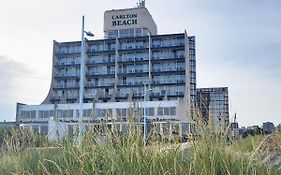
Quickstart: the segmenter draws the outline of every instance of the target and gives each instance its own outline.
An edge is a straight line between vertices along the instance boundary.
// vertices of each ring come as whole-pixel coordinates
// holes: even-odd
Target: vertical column
[[[188,122],[190,124],[192,122],[191,111],[191,104],[190,97],[191,99],[190,88],[190,64],[189,47],[189,41],[188,36],[186,30],[185,33],[185,66],[185,80],[186,78],[185,85],[185,89],[184,100],[186,108],[185,111],[185,116],[183,120],[183,122]]]
[[[117,88],[118,82],[119,76],[118,78],[119,64],[118,65],[119,58],[119,54],[118,50],[119,46],[119,42],[118,37],[116,37],[115,46],[115,77],[114,92],[115,95],[114,95],[116,98]],[[115,99],[114,100],[115,102]]]
[[[149,76],[148,79],[149,77],[148,85],[149,89],[151,89],[152,77],[152,73],[151,72],[152,68],[151,59],[151,55],[152,51],[151,53],[152,42],[150,32],[148,29],[148,35],[149,39],[148,37],[149,41],[149,45],[148,48],[149,46],[148,51],[149,51],[148,56],[149,63],[148,68]]]

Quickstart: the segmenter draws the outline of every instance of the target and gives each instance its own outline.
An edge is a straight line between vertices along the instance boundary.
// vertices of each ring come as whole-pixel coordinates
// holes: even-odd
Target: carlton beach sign
[[[138,17],[137,14],[127,14],[125,15],[113,15],[112,18],[113,22],[112,20],[112,26],[121,26],[132,25],[136,25],[138,23],[137,18]]]

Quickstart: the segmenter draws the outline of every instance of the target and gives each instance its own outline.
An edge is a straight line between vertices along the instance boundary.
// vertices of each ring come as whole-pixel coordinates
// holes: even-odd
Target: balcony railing
[[[68,62],[64,61],[59,61],[55,63],[55,66],[75,66],[80,65],[80,61],[72,61]]]
[[[63,97],[61,95],[53,94],[51,96],[51,100],[59,100]]]
[[[63,72],[58,72],[60,73],[55,73],[54,77],[56,78],[60,78],[75,77],[79,77],[80,76],[78,72],[76,74],[75,72],[71,73]]]

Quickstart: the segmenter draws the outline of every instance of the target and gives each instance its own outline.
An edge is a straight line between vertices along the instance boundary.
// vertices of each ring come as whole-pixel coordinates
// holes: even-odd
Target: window
[[[126,109],[117,109],[117,116],[120,117],[125,117],[126,115]]]
[[[67,115],[68,118],[73,118],[73,110],[68,110]]]
[[[33,133],[38,134],[39,132],[39,126],[37,125],[33,125],[32,127]]]
[[[46,125],[41,125],[40,128],[40,133],[43,134],[48,134],[48,126]]]
[[[135,36],[141,36],[142,32],[141,29],[137,28],[135,30]]]
[[[31,111],[31,116],[30,117],[31,119],[35,119],[36,117],[36,111]]]
[[[62,118],[62,110],[57,110],[57,116],[58,118]],[[45,111],[44,110],[44,112],[45,112]]]
[[[164,109],[164,115],[169,115],[169,109],[170,108],[166,107]]]
[[[176,115],[176,107],[170,107],[170,115]]]
[[[154,108],[147,108],[146,111],[146,115],[149,116],[154,116]]]
[[[158,107],[158,115],[161,116],[163,115],[163,107]]]
[[[96,109],[96,117],[101,117],[101,109]]]
[[[105,117],[106,115],[106,109],[102,109],[101,112],[101,117]]]

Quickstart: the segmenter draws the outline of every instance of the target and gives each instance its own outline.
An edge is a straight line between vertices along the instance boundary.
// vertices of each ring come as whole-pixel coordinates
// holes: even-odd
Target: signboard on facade
[[[150,29],[151,33],[156,34],[157,32],[157,27],[151,15],[147,9],[145,8],[130,8],[130,9],[110,10],[105,12],[104,15],[104,31],[119,30],[125,29],[140,28],[145,28]]]
[[[116,26],[129,25],[136,25],[138,22],[138,18],[137,20],[138,15],[136,13],[134,14],[130,14],[116,15],[112,15],[112,26]]]

